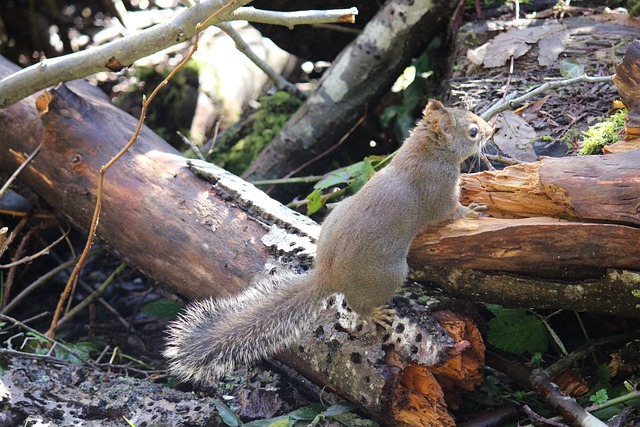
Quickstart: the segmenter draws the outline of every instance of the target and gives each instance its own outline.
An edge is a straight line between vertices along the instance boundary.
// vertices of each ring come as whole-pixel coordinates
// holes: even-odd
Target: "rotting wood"
[[[640,200],[640,149],[629,152],[604,156],[589,156],[554,158],[545,158],[537,162],[510,166],[498,171],[490,171],[462,176],[463,203],[475,202],[489,204],[488,215],[498,218],[523,218],[541,216],[577,220],[640,226],[640,212],[637,207]]]
[[[204,181],[194,174],[199,162],[188,162],[145,127],[134,147],[105,176],[105,199],[97,236],[125,260],[155,280],[190,298],[219,297],[242,289],[259,272],[278,264],[278,255],[296,268],[308,266],[319,226],[312,221],[283,207],[246,182],[212,165],[207,165],[209,172],[198,172],[212,180],[213,184]],[[47,112],[39,118],[33,96],[0,111],[0,126],[6,131],[0,137],[0,149],[12,154],[0,157],[0,172],[12,171],[37,144],[44,140],[42,153],[19,177],[21,182],[43,197],[55,210],[85,228],[93,211],[98,171],[130,137],[137,120],[113,107],[97,91],[85,84],[74,84],[69,87],[62,85],[52,90]],[[373,331],[355,326],[352,332],[331,317],[323,327],[324,341],[311,336],[295,350],[299,369],[323,384],[332,386],[385,424],[396,424],[391,407],[399,407],[409,414],[416,410],[393,402],[398,375],[407,364],[433,363],[445,360],[450,347],[455,353],[465,349],[452,347],[454,342],[423,306],[418,312],[407,310],[387,338],[393,341],[398,350],[390,350]],[[356,326],[342,306],[336,303],[335,315]],[[0,61],[0,74],[15,71],[6,61]],[[364,372],[371,372],[370,383],[363,382]],[[343,361],[352,361],[351,369],[345,369]],[[320,352],[332,350],[333,358]],[[387,356],[394,360],[394,364],[385,363]],[[285,353],[281,359],[291,362]]]

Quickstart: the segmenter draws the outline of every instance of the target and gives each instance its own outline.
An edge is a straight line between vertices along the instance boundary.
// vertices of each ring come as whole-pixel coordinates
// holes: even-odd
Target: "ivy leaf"
[[[527,353],[542,353],[546,351],[548,347],[548,340],[545,328],[541,320],[534,316],[528,315],[524,310],[509,310],[490,320],[488,326],[488,342],[494,346],[502,350],[517,354]]]

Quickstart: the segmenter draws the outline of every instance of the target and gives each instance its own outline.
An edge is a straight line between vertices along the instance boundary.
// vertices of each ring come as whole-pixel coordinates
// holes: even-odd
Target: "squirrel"
[[[255,282],[238,295],[217,300],[208,299],[194,303],[170,325],[164,354],[168,359],[169,371],[185,381],[213,381],[233,370],[238,363],[247,364],[271,355],[298,341],[302,333],[318,321],[329,297],[337,293],[343,294],[348,306],[368,321],[383,325],[390,322],[393,310],[383,308],[403,284],[408,273],[407,256],[411,242],[420,229],[427,225],[468,216],[477,217],[483,206],[464,207],[459,201],[459,185],[460,163],[479,150],[492,133],[491,126],[474,114],[464,110],[444,107],[440,101],[429,100],[422,117],[389,164],[377,173],[354,195],[340,202],[324,221],[317,243],[317,252],[313,268],[303,274],[288,272],[277,273]]]

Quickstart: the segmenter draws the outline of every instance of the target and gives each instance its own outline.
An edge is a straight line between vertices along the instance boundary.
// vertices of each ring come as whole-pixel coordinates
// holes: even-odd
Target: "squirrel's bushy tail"
[[[169,359],[169,370],[183,380],[194,381],[212,381],[233,370],[237,363],[247,364],[273,354],[298,341],[303,331],[314,324],[326,300],[317,294],[319,286],[311,275],[282,272],[258,281],[238,295],[217,300],[209,299],[193,303],[169,328],[165,357]]]

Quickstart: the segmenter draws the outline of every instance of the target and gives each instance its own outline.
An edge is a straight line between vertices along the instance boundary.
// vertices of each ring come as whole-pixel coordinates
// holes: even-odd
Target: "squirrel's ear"
[[[436,100],[430,99],[427,104],[423,112],[424,117],[434,114],[439,128],[440,132],[446,135],[451,135],[453,132],[454,123],[454,119],[441,102]]]
[[[429,99],[428,102],[423,111],[423,115],[426,115],[432,112],[445,109],[444,105],[439,101],[431,99]]]
[[[455,125],[453,116],[445,110],[443,110],[438,122],[439,127],[441,132],[446,135],[451,136],[453,133],[454,124]]]

